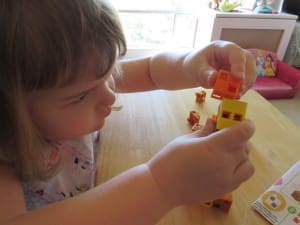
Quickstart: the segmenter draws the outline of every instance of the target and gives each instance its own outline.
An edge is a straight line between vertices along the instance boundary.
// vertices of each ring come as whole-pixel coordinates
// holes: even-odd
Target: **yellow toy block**
[[[242,101],[236,100],[227,99],[223,99],[219,107],[217,118],[217,122],[216,129],[218,130],[231,126],[237,122],[244,120],[245,118],[247,107],[247,103]]]

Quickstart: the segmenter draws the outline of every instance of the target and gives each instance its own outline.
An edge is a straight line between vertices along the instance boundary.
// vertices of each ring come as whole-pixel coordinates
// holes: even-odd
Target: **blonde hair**
[[[25,97],[28,92],[39,89],[62,86],[76,79],[76,71],[83,52],[87,48],[94,48],[101,55],[102,76],[114,65],[116,54],[124,55],[126,51],[126,43],[117,14],[105,1],[98,0],[0,0],[0,110],[2,123],[0,127],[0,163],[12,166],[23,180],[43,179],[49,175],[49,171],[45,171],[44,159],[44,153],[41,148],[47,144],[32,122],[27,107]]]

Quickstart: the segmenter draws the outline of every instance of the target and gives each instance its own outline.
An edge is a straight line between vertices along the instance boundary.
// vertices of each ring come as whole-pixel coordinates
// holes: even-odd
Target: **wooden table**
[[[102,132],[99,159],[99,170],[97,178],[98,183],[103,182],[129,168],[148,160],[167,143],[175,137],[191,131],[191,128],[186,119],[190,110],[198,110],[201,115],[200,123],[204,123],[206,118],[216,113],[220,101],[210,98],[210,91],[206,90],[208,95],[205,103],[199,106],[194,101],[195,92],[202,89],[190,89],[179,91],[155,91],[136,94],[120,94],[117,101],[124,106],[121,111],[115,112],[108,118]],[[251,208],[251,203],[300,158],[299,150],[300,142],[300,129],[290,121],[267,101],[254,91],[250,90],[241,99],[248,102],[247,117],[256,123],[256,133],[251,140],[252,146],[250,156],[256,168],[254,176],[233,192],[233,205],[229,213],[225,213],[218,210],[197,205],[191,205],[178,207],[169,212],[158,224],[163,225],[267,225],[268,223]]]

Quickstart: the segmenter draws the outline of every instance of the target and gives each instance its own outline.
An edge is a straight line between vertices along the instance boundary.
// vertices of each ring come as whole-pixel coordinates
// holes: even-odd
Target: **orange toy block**
[[[191,130],[192,128],[192,131],[195,131],[200,129],[204,126],[198,123],[196,123],[192,126]]]
[[[200,119],[200,115],[197,111],[193,110],[189,112],[189,117],[187,119],[191,125],[193,125],[199,123]]]
[[[211,119],[215,122],[217,122],[217,117],[218,115],[217,114],[213,114],[212,116],[211,114]]]
[[[231,72],[224,70],[219,70],[217,74],[217,78],[215,83],[213,89],[211,96],[212,98],[221,99],[225,98],[232,99],[238,99],[239,97],[239,93],[241,85],[241,79],[235,78],[232,74]]]
[[[228,193],[230,194],[226,194],[226,195],[214,200],[203,204],[203,206],[211,207],[220,209],[221,210],[225,212],[228,212],[230,210],[233,200],[232,193]]]
[[[195,94],[195,98],[196,96],[195,101],[196,103],[200,104],[204,102],[205,102],[206,94],[207,93],[203,90],[199,92],[196,92]]]

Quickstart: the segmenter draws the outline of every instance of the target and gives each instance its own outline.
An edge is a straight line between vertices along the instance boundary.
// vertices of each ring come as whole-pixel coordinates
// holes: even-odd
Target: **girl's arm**
[[[199,204],[223,195],[236,188],[253,174],[254,170],[248,156],[249,150],[248,141],[254,132],[254,125],[249,121],[243,121],[229,128],[214,132],[215,128],[213,122],[209,120],[202,130],[176,138],[167,145],[146,164],[139,165],[126,171],[103,184],[87,192],[60,202],[28,212],[24,211],[24,202],[20,186],[12,176],[7,176],[2,169],[1,174],[1,190],[6,192],[0,192],[1,208],[9,216],[1,214],[0,225],[80,225],[84,224],[93,225],[153,225],[171,209],[182,204]]]
[[[122,75],[116,79],[116,83],[118,88],[118,91],[123,92],[128,92],[145,91],[157,89],[181,89],[187,87],[191,87],[195,86],[199,82],[191,81],[187,80],[185,76],[182,76],[183,71],[182,66],[183,66],[183,62],[187,53],[173,53],[163,53],[150,57],[133,60],[125,60],[121,62],[122,71]],[[172,82],[177,78],[176,82]]]
[[[116,84],[119,92],[128,92],[143,91],[157,89],[166,89],[170,90],[188,88],[200,86],[207,88],[212,88],[215,78],[215,72],[219,69],[223,69],[230,70],[236,76],[243,79],[243,88],[241,92],[243,93],[251,87],[256,78],[256,72],[255,61],[251,53],[230,42],[222,41],[216,41],[202,49],[193,51],[188,53],[172,52],[161,53],[151,57],[135,60],[125,60],[121,62],[121,64],[123,75],[116,78]]]
[[[132,224],[146,225],[155,224],[171,207],[164,198],[153,179],[148,167],[144,164],[131,169],[92,190],[75,197],[29,212],[26,213],[21,185],[17,181],[15,176],[6,175],[6,171],[1,169],[1,175],[0,180],[1,184],[0,191],[0,225],[53,225],[57,224],[62,225],[66,224],[79,225],[85,224],[94,225],[104,224],[107,225],[134,225]]]

